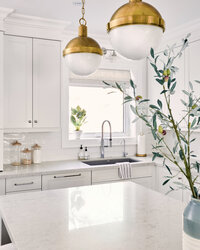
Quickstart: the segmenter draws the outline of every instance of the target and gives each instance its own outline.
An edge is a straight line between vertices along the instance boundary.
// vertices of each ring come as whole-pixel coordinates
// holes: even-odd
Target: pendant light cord
[[[82,11],[82,16],[79,20],[80,25],[87,25],[87,22],[85,18],[85,0],[82,0],[82,8],[81,13]]]

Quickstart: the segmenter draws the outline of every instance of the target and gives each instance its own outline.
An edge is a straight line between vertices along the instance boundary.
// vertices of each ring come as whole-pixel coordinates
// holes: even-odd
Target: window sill
[[[101,138],[82,138],[80,139],[72,139],[66,140],[64,144],[62,145],[64,149],[65,148],[76,148],[80,146],[82,143],[84,146],[91,147],[99,147],[101,142]],[[123,141],[121,140],[125,139],[126,143],[126,145],[135,145],[136,143],[136,138],[134,137],[113,137],[112,140],[112,145],[115,146],[121,146],[123,145]],[[106,137],[105,140],[105,144],[107,140],[108,139],[110,139]]]

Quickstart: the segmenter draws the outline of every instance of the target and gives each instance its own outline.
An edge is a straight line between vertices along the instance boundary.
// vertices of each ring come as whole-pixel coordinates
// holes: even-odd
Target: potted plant
[[[153,135],[154,140],[154,144],[152,148],[152,160],[159,158],[163,160],[163,166],[167,169],[169,173],[164,182],[163,185],[169,184],[169,187],[171,191],[175,190],[174,184],[176,189],[187,189],[191,191],[191,200],[184,212],[184,249],[200,249],[200,181],[199,174],[200,164],[191,148],[191,144],[197,139],[193,136],[193,132],[200,127],[200,93],[194,93],[193,84],[189,81],[189,90],[182,90],[186,100],[181,100],[183,107],[183,114],[181,119],[176,120],[175,115],[176,111],[176,107],[172,107],[170,100],[175,97],[176,85],[179,84],[176,79],[176,72],[178,69],[175,65],[176,59],[182,56],[183,52],[188,45],[188,35],[183,41],[181,48],[175,53],[175,46],[169,47],[165,50],[161,59],[161,55],[155,55],[153,49],[151,49],[151,65],[155,73],[155,78],[156,82],[160,88],[160,95],[164,97],[162,102],[158,97],[157,103],[150,104],[150,99],[144,99],[136,93],[136,84],[130,79],[130,85],[133,94],[131,96],[122,85],[121,87],[117,82],[114,86],[103,82],[107,85],[117,89],[125,94],[124,102],[131,102],[130,108],[135,115],[136,119],[142,119]],[[173,174],[173,167],[175,167],[185,178],[186,183],[178,182],[172,183],[177,174]],[[174,143],[173,148],[169,145],[166,139],[166,136],[168,129],[173,133]],[[144,105],[147,106],[148,112],[145,112]],[[195,84],[200,84],[200,81],[195,80]],[[160,67],[157,65],[163,65]]]
[[[81,126],[86,123],[86,111],[79,106],[75,107],[77,108],[71,108],[71,118],[70,118],[72,123],[75,127],[75,135],[76,139],[80,139],[81,133],[82,135],[82,130],[80,130]]]

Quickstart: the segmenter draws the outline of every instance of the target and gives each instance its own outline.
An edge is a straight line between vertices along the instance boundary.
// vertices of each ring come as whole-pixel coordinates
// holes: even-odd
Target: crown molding
[[[3,31],[4,31],[4,21],[6,17],[7,17],[14,12],[14,9],[6,8],[4,8],[0,7],[0,30]]]
[[[166,47],[166,45],[170,45],[175,44],[178,46],[182,44],[182,39],[189,33],[191,33],[191,35],[189,39],[189,42],[193,42],[197,40],[200,40],[200,18],[199,18],[174,28],[167,31],[166,32],[164,35],[162,44],[158,50],[157,50],[158,52],[164,50]]]
[[[21,14],[12,13],[4,19],[4,23],[5,31],[6,34],[22,36],[34,37],[50,39],[62,40],[63,39],[63,35],[66,29],[70,24],[70,22],[66,21],[42,18],[34,16],[23,15]]]

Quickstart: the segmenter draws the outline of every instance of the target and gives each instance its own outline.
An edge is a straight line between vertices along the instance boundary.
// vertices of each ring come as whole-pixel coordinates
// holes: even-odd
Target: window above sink
[[[131,62],[130,67],[126,66],[129,65],[123,61],[116,69],[112,69],[113,65],[107,68],[101,68],[98,74],[98,79],[91,75],[91,76],[87,78],[78,76],[74,76],[64,68],[65,72],[65,76],[63,80],[62,95],[62,148],[74,147],[78,147],[82,144],[91,147],[100,145],[101,131],[101,125],[104,120],[110,120],[112,127],[113,145],[119,146],[125,137],[127,145],[132,145],[136,143],[136,125],[131,122],[135,118],[130,109],[129,104],[123,105],[123,94],[117,91],[113,94],[113,89],[109,88],[103,82],[103,80],[110,83],[119,82],[117,83],[123,84],[129,88],[130,76],[137,78],[138,70],[136,65]],[[70,120],[71,108],[76,108],[78,105],[87,112],[87,123],[80,128],[83,132],[80,140],[75,139],[75,132],[74,134],[75,127],[72,125]],[[105,137],[107,139],[109,131],[107,126],[105,126]],[[112,75],[110,80],[108,74]],[[112,78],[117,76],[117,78]],[[107,72],[105,75],[104,72]],[[108,73],[109,72],[113,74]]]

